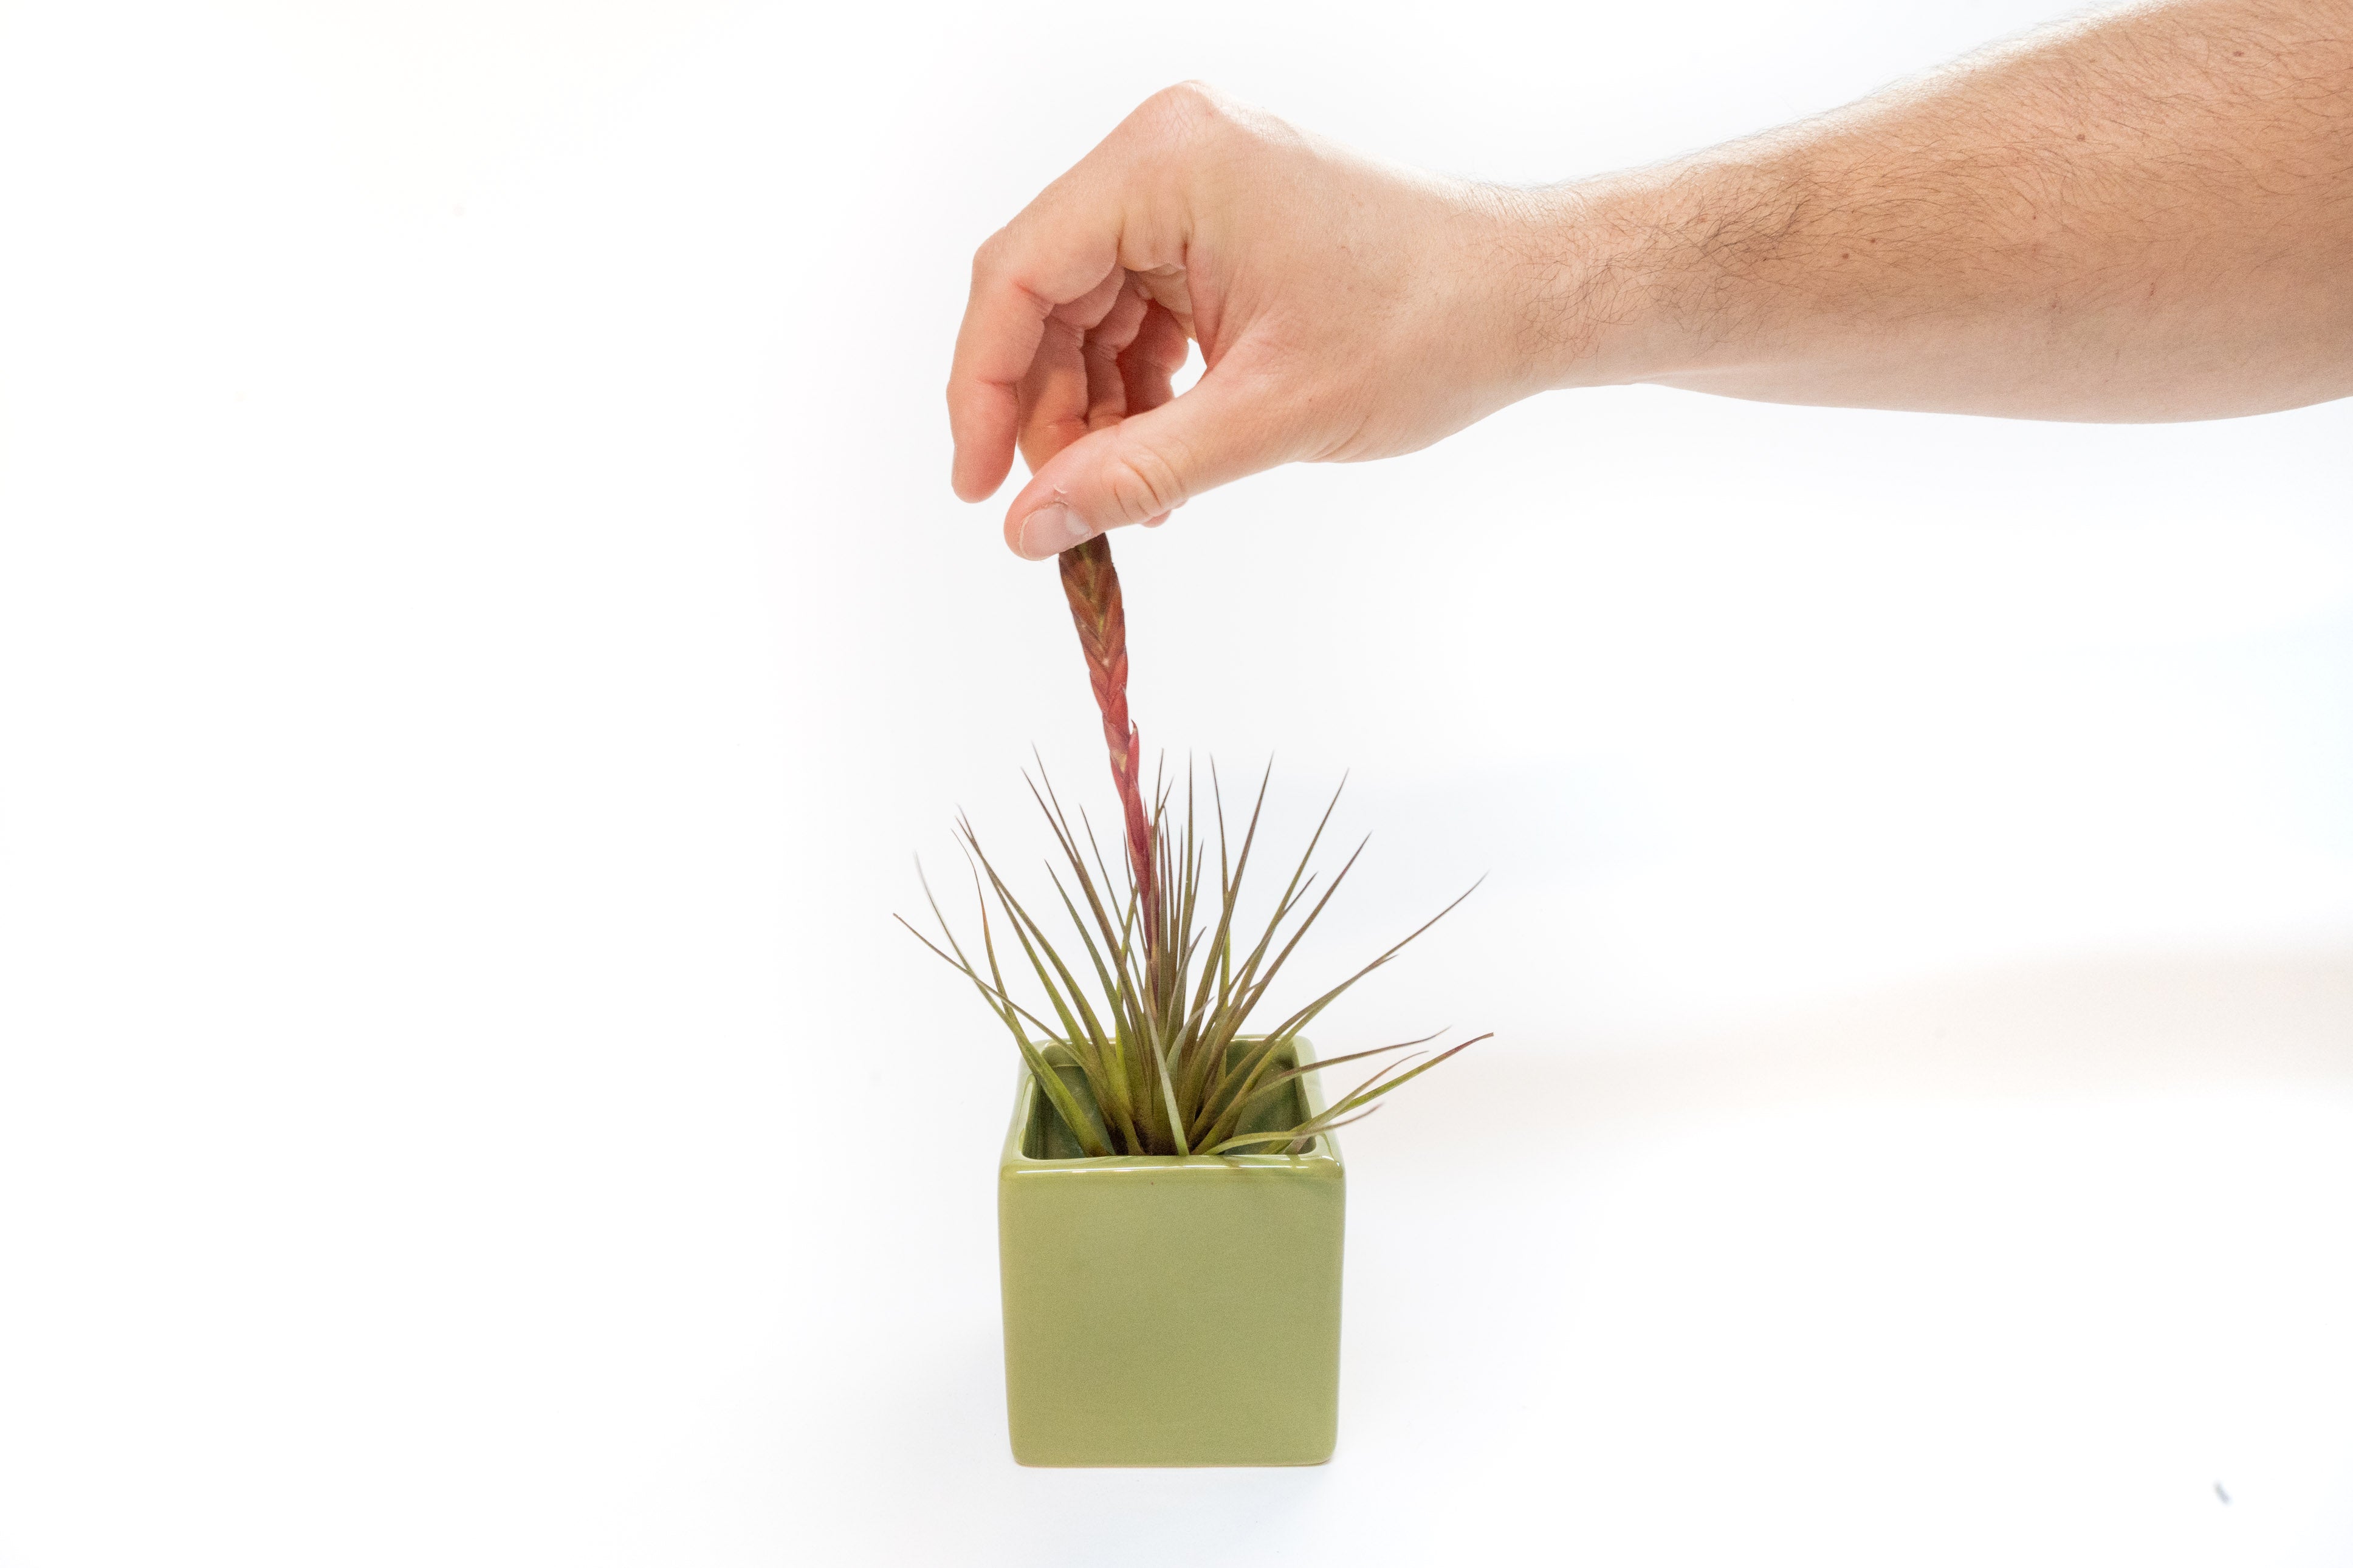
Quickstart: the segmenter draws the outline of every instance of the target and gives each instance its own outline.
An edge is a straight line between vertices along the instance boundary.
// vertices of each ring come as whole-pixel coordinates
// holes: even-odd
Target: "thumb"
[[[1285,461],[1287,437],[1259,399],[1238,390],[1234,374],[1220,377],[1213,371],[1174,401],[1089,433],[1046,462],[1011,503],[1005,524],[1005,540],[1017,553],[1032,560],[1047,559],[1113,528],[1155,521],[1203,491]]]

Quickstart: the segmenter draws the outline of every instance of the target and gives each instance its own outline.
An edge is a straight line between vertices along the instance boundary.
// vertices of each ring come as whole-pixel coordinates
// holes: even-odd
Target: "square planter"
[[[1015,1459],[1036,1466],[1241,1466],[1318,1464],[1329,1458],[1335,1442],[1345,1171],[1328,1134],[1298,1156],[1253,1152],[1226,1157],[1084,1157],[1025,1069],[999,1167],[999,1232],[1008,1422]],[[1293,1081],[1293,1104],[1274,1106],[1248,1130],[1290,1125],[1324,1109],[1313,1074]],[[1298,1058],[1315,1059],[1303,1040]]]

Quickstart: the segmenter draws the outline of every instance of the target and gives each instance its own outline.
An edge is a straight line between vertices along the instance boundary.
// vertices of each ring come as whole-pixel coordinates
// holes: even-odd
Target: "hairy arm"
[[[2050,27],[1818,119],[1652,167],[1527,192],[1449,180],[1373,163],[1193,86],[1158,94],[981,248],[948,388],[958,494],[978,500],[998,487],[1018,444],[1035,469],[1006,516],[1007,542],[1039,559],[1113,527],[1160,521],[1192,494],[1284,461],[1367,459],[1419,448],[1535,391],[1641,382],[1764,400],[2080,420],[2177,420],[2254,414],[2353,394],[2353,0],[2166,0]],[[1206,373],[1181,398],[1169,394],[1188,338],[1200,344]]]
[[[2189,420],[2269,411],[2353,394],[2353,5],[2324,0],[2191,0],[2107,14],[2037,33],[1822,118],[1666,165],[1554,192],[1533,221],[1561,263],[1531,322],[1556,384],[1585,384],[1617,363],[1644,380],[1757,399],[2084,420]]]

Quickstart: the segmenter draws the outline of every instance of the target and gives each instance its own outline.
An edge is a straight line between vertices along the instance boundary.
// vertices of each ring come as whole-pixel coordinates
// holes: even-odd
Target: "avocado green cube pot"
[[[1023,1465],[1159,1467],[1310,1465],[1330,1458],[1336,1433],[1345,1189],[1345,1166],[1328,1133],[1298,1155],[1076,1157],[1077,1145],[1024,1070],[999,1168],[998,1209],[1008,1422],[1014,1458]],[[1289,1127],[1324,1110],[1313,1074],[1293,1080],[1290,1103],[1271,1107],[1264,1126]],[[1314,1059],[1303,1040],[1297,1059]]]

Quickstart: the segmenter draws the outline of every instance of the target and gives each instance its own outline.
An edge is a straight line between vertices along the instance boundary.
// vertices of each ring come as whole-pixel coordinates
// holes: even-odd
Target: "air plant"
[[[1099,536],[1060,556],[1062,582],[1082,639],[1121,803],[1126,864],[1114,875],[1082,810],[1074,826],[1042,767],[1029,785],[1055,837],[1063,865],[1047,874],[1078,942],[1060,948],[989,860],[968,820],[959,819],[958,837],[971,866],[980,921],[976,959],[957,938],[926,880],[923,888],[945,946],[907,928],[971,982],[1012,1036],[1038,1087],[1086,1155],[1224,1155],[1242,1152],[1300,1153],[1318,1136],[1370,1114],[1382,1096],[1488,1036],[1481,1035],[1422,1060],[1419,1050],[1436,1036],[1300,1065],[1295,1058],[1299,1035],[1333,1003],[1467,898],[1468,890],[1391,947],[1261,1034],[1244,1032],[1266,993],[1363,852],[1361,843],[1321,889],[1312,864],[1339,797],[1337,789],[1255,941],[1238,927],[1240,891],[1254,852],[1271,771],[1262,777],[1238,846],[1229,838],[1220,783],[1212,763],[1208,803],[1217,837],[1214,881],[1189,768],[1177,816],[1174,785],[1156,781],[1148,809],[1140,778],[1140,737],[1127,712],[1124,611],[1107,542]],[[1379,1068],[1319,1114],[1274,1127],[1303,1074],[1398,1051],[1414,1051]],[[1035,1005],[1018,999],[1005,973],[1026,966],[1044,995]]]

